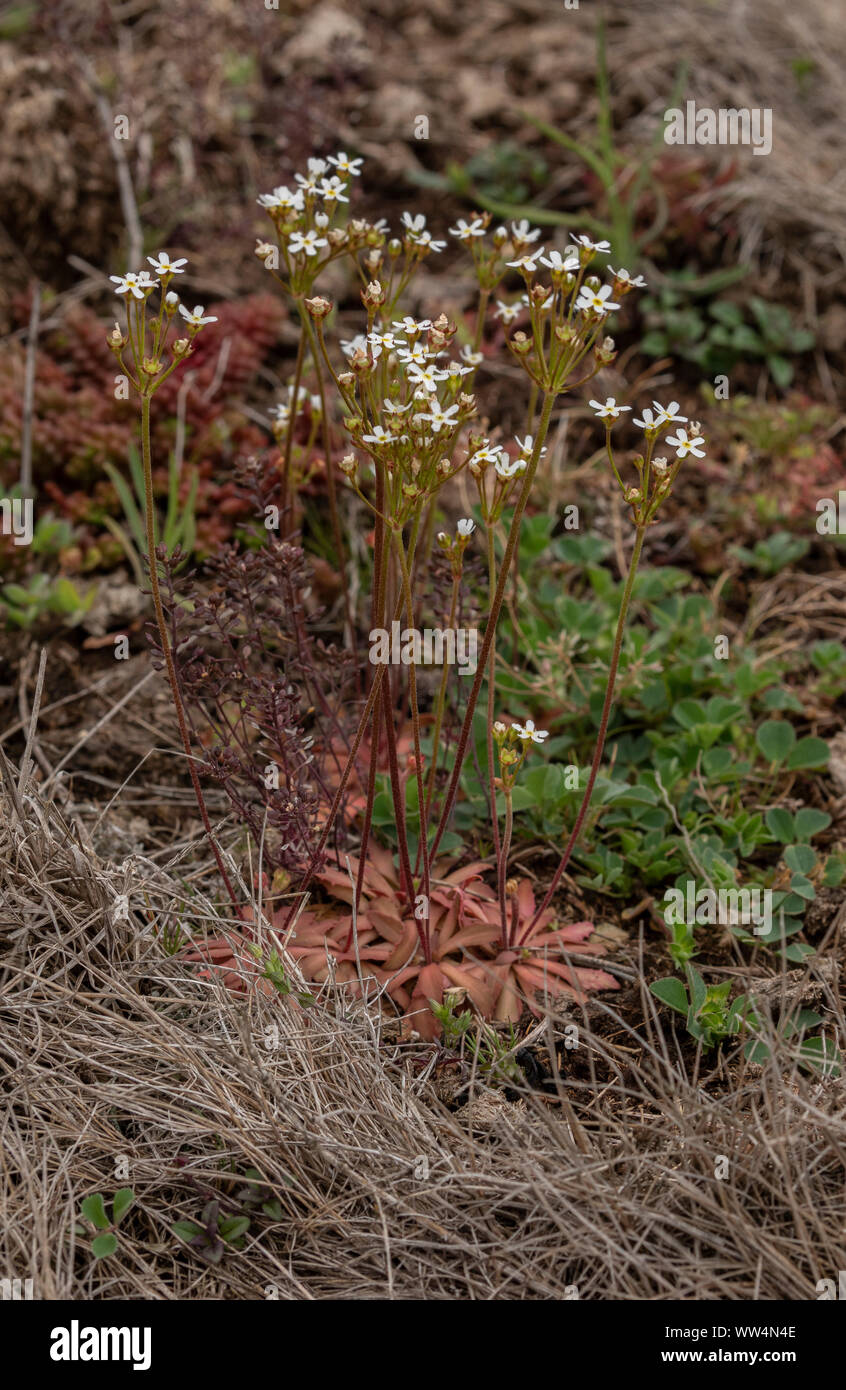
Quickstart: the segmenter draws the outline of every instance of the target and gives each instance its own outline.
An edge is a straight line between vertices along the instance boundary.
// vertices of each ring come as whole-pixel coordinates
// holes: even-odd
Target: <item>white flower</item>
[[[653,432],[661,428],[661,420],[653,418],[653,411],[649,408],[644,408],[642,419],[634,418],[633,423],[647,432]]]
[[[434,393],[437,389],[437,384],[447,379],[447,372],[433,367],[424,368],[413,362],[408,369],[408,376],[417,389],[421,388],[429,393]]]
[[[512,460],[504,450],[495,461],[495,471],[500,478],[508,480],[526,471],[528,461],[522,457]]]
[[[345,151],[339,151],[337,155],[333,156],[328,156],[328,162],[338,169],[339,174],[347,176],[359,177],[361,173],[361,166],[363,163],[363,157],[353,158],[348,157]]]
[[[459,407],[457,403],[444,408],[436,398],[432,398],[428,403],[429,407],[428,411],[419,417],[432,425],[432,431],[437,434],[443,425],[452,428],[457,424],[453,417],[457,415]]]
[[[603,315],[619,308],[618,303],[610,302],[609,298],[612,292],[612,287],[605,285],[595,292],[585,285],[581,288],[576,304],[576,310],[583,312],[587,311]]]
[[[406,364],[412,363],[423,366],[435,355],[430,352],[426,344],[422,342],[416,342],[410,346],[399,349],[397,354],[400,361]]]
[[[424,214],[413,215],[407,211],[404,211],[401,217],[401,222],[411,236],[419,235],[425,228],[426,224],[426,218]]]
[[[513,261],[507,263],[508,267],[523,269],[533,274],[535,273],[537,266],[537,261],[541,257],[544,247],[537,247],[532,251]]]
[[[322,179],[317,190],[320,196],[329,201],[348,202],[349,200],[345,195],[347,186],[336,174],[331,177]]]
[[[279,208],[286,211],[301,211],[304,206],[304,197],[301,189],[292,190],[285,186],[278,186],[269,194],[262,194],[257,200],[260,205],[266,208]]]
[[[690,453],[699,458],[705,458],[705,451],[697,446],[705,443],[704,437],[697,435],[690,437],[685,429],[679,428],[675,436],[667,436],[665,442],[676,450],[677,459],[685,459]]]
[[[304,233],[297,231],[290,236],[288,243],[288,251],[293,254],[303,252],[308,256],[317,256],[319,247],[326,247],[328,243],[326,238],[319,237],[316,231],[312,229]]]
[[[460,349],[459,356],[462,361],[467,364],[471,369],[476,367],[482,363],[484,359],[483,353],[474,350],[468,342]]]
[[[155,273],[160,276],[185,273],[181,269],[187,262],[187,258],[181,258],[174,261],[170,258],[166,252],[160,252],[155,258],[147,256],[148,263],[153,267]]]
[[[341,340],[341,349],[347,357],[353,357],[357,351],[365,352],[367,347],[367,339],[364,334],[359,334],[350,340]]]
[[[482,237],[486,234],[483,219],[476,217],[469,223],[463,218],[458,219],[457,225],[448,229],[450,234],[465,242],[469,242],[475,237]]]
[[[318,182],[328,171],[328,163],[321,159],[310,157],[307,162],[308,175],[305,177],[299,173],[295,174],[295,179],[302,189],[309,191],[315,191]]]
[[[490,463],[497,464],[503,454],[503,449],[486,443],[477,450],[468,461],[469,465],[475,464]]]
[[[534,448],[534,441],[532,435],[528,435],[522,442],[519,437],[515,436],[516,442],[524,458],[528,460],[531,456]],[[546,447],[542,447],[540,453],[541,458],[546,454]]]
[[[124,276],[110,276],[111,281],[117,285],[116,294],[128,294],[139,300],[144,299],[147,292],[154,288],[154,283],[149,277],[149,272],[143,270],[137,273],[129,272]]]
[[[291,412],[289,405],[281,403],[271,407],[270,414],[275,416],[277,423],[286,427],[290,420]]]
[[[386,398],[383,403],[385,411],[390,415],[399,415],[410,409],[411,401],[404,404],[394,402]]]
[[[193,312],[188,311],[183,304],[179,304],[179,311],[192,326],[199,327],[209,323],[218,321],[217,316],[204,316],[204,306],[200,305],[196,305]]]
[[[386,445],[391,446],[395,441],[396,437],[386,431],[382,425],[378,424],[374,427],[372,434],[362,436],[363,442],[384,446]]]
[[[608,271],[620,282],[626,284],[632,288],[647,288],[647,283],[641,274],[633,278],[626,269],[621,268],[615,272],[609,264]]]
[[[540,744],[549,736],[548,731],[536,730],[533,720],[528,719],[523,727],[517,723],[512,723],[512,728],[516,731],[519,738],[524,742],[530,741],[536,744]]]
[[[574,240],[578,245],[595,253],[605,254],[611,251],[611,243],[606,240],[602,240],[598,242],[594,242],[585,234],[574,236]]]
[[[412,239],[416,245],[428,248],[431,252],[439,253],[445,249],[447,244],[445,241],[434,240],[428,230],[424,230],[418,234],[414,235]]]
[[[535,242],[540,237],[541,233],[540,229],[532,229],[527,219],[522,219],[518,222],[512,222],[512,241],[526,244]]]
[[[471,519],[460,519],[457,523],[457,534],[460,536],[469,537],[476,530],[475,522]]]
[[[632,407],[624,406],[618,406],[614,397],[608,397],[603,405],[598,401],[592,399],[589,403],[594,409],[598,417],[602,419],[618,419],[622,411],[630,411]]]
[[[406,316],[400,321],[395,321],[392,325],[394,329],[404,333],[410,337],[414,337],[427,330],[432,328],[432,321],[428,319],[417,321],[412,316]]]
[[[366,341],[370,344],[374,360],[379,358],[384,349],[389,352],[404,346],[403,341],[397,338],[393,333],[389,332],[372,332],[368,334]]]
[[[551,250],[545,257],[541,257],[541,263],[554,272],[562,273],[566,272],[570,273],[578,269],[579,265],[579,258],[575,255],[562,258],[561,253],[556,250]]]
[[[499,318],[503,323],[507,325],[514,321],[519,315],[522,309],[522,305],[520,302],[509,304],[497,299],[496,304],[495,317]]]
[[[680,402],[672,401],[665,407],[658,402],[653,400],[653,405],[657,413],[656,427],[660,427],[669,423],[687,423],[689,417],[684,417],[677,414]]]
[[[329,216],[323,212],[316,212],[314,218],[315,226],[320,230],[324,230],[329,226],[330,220]]]
[[[446,369],[450,380],[454,381],[462,376],[472,372],[473,367],[459,363],[460,362],[450,361]]]
[[[165,302],[168,306],[175,307],[179,302],[179,296],[173,291],[168,291],[165,297]]]

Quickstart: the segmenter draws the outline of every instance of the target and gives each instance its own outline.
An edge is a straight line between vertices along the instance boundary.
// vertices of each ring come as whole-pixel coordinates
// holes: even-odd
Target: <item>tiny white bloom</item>
[[[658,402],[653,400],[653,404],[658,417],[656,424],[661,425],[672,423],[688,423],[688,418],[677,414],[679,407],[679,402],[673,400],[665,407]]]
[[[579,266],[579,258],[575,255],[563,257],[558,250],[551,250],[547,255],[541,258],[541,263],[554,272],[569,273],[576,271]]]
[[[584,248],[596,253],[605,254],[611,251],[611,243],[606,240],[602,240],[598,242],[594,242],[585,234],[574,236],[574,241]]]
[[[495,462],[495,471],[500,478],[508,480],[526,471],[528,461],[522,457],[512,460],[505,451],[502,451]]]
[[[417,246],[427,247],[431,252],[439,253],[445,249],[447,244],[446,241],[434,240],[428,230],[412,235],[412,239]]]
[[[260,205],[266,208],[277,208],[287,211],[301,211],[305,205],[302,189],[291,190],[286,186],[278,186],[269,194],[262,194],[257,200]]]
[[[633,418],[633,423],[647,432],[653,432],[657,430],[661,427],[661,420],[654,418],[652,409],[644,408],[642,418]]]
[[[450,380],[454,381],[464,375],[472,372],[473,367],[454,361],[450,361],[446,369]]]
[[[430,352],[426,344],[422,342],[415,342],[410,346],[399,349],[397,354],[400,361],[407,365],[412,363],[423,366],[435,355]]]
[[[337,155],[333,156],[328,156],[328,162],[336,168],[341,175],[359,177],[361,173],[361,166],[363,163],[363,157],[351,158],[343,151],[339,151]]]
[[[302,252],[307,256],[317,256],[319,247],[326,247],[328,243],[326,238],[319,237],[317,231],[312,229],[304,233],[297,231],[290,236],[288,243],[288,249],[293,255]]]
[[[633,278],[626,269],[621,268],[615,272],[609,264],[608,269],[610,274],[614,275],[615,279],[628,285],[633,288],[643,288],[647,287],[647,283],[641,274]]]
[[[459,407],[457,403],[444,408],[434,396],[428,403],[429,410],[420,417],[431,424],[432,430],[435,434],[439,433],[442,426],[452,428],[458,423],[453,417],[457,415]]]
[[[395,441],[395,436],[387,432],[382,425],[378,424],[373,428],[373,433],[362,436],[363,442],[379,445],[392,445]]]
[[[483,353],[474,350],[468,342],[460,349],[459,356],[463,363],[468,364],[470,368],[475,368],[483,362],[484,358]]]
[[[667,436],[665,442],[676,450],[677,459],[685,459],[690,453],[699,458],[705,458],[705,451],[697,446],[705,443],[704,437],[697,435],[689,437],[687,431],[680,427],[675,436]]]
[[[329,201],[346,202],[350,201],[346,195],[346,185],[336,174],[331,177],[322,179],[317,190],[320,196]]]
[[[521,451],[521,453],[527,460],[531,457],[534,447],[533,435],[528,435],[521,441],[519,437],[515,436],[516,442]],[[541,458],[546,454],[546,447],[542,447],[540,453]]]
[[[622,411],[630,411],[632,407],[617,405],[614,397],[608,397],[603,405],[598,401],[592,399],[589,403],[594,409],[599,418],[606,419],[618,419]]]
[[[170,306],[176,306],[179,302],[179,296],[173,291],[168,291],[165,297],[165,303]]]
[[[308,173],[305,177],[297,172],[294,178],[303,190],[310,191],[316,190],[318,182],[328,171],[328,163],[321,159],[310,157],[307,162]]]
[[[612,287],[605,285],[595,292],[586,286],[582,287],[576,302],[576,309],[583,312],[587,311],[604,315],[619,308],[617,303],[611,302],[609,298],[612,292]]]
[[[159,252],[156,258],[147,256],[148,263],[153,267],[156,274],[160,276],[184,273],[182,268],[187,262],[187,258],[171,259],[166,252]]]
[[[497,463],[503,454],[503,449],[486,443],[481,446],[472,456],[468,461],[468,464]]]
[[[469,224],[465,219],[459,218],[456,226],[448,229],[450,234],[465,242],[469,242],[476,237],[483,237],[485,233],[484,221],[480,218],[474,218]]]
[[[423,368],[419,364],[413,363],[408,366],[408,377],[414,384],[416,389],[422,389],[429,393],[434,393],[437,389],[437,384],[447,379],[447,372],[433,367]]]
[[[537,247],[531,252],[524,255],[513,261],[507,263],[508,266],[513,268],[524,269],[530,273],[534,274],[537,267],[537,262],[541,256],[544,249],[543,247]]]
[[[497,299],[496,304],[495,316],[507,325],[514,321],[522,311],[522,305],[520,302],[509,304]]]
[[[179,304],[179,311],[191,325],[199,327],[209,323],[218,321],[217,316],[204,316],[204,306],[200,305],[196,305],[193,312],[188,311],[183,304]]]
[[[407,211],[404,211],[401,217],[401,222],[411,236],[417,236],[425,229],[426,223],[426,218],[424,214],[413,215]]]
[[[345,355],[350,358],[354,356],[357,351],[366,351],[367,347],[367,339],[364,334],[357,334],[350,340],[341,340],[340,346]]]
[[[371,332],[367,337],[367,341],[370,345],[374,360],[381,356],[383,351],[393,351],[404,346],[403,341],[399,339],[391,332]]]
[[[405,316],[402,320],[393,322],[392,327],[410,337],[416,336],[432,328],[432,321],[428,319],[418,321],[410,316]]]
[[[457,534],[460,536],[469,537],[476,530],[475,523],[472,519],[460,519],[457,523]]]
[[[532,229],[527,219],[522,219],[518,222],[511,222],[512,231],[511,240],[520,243],[534,243],[541,235],[540,229]]]
[[[524,742],[530,741],[536,744],[540,744],[549,736],[548,731],[544,731],[536,729],[533,720],[528,719],[523,727],[517,723],[512,723],[512,728],[516,731],[519,738]]]
[[[137,299],[144,299],[146,294],[154,287],[154,283],[149,277],[149,272],[143,270],[137,273],[129,272],[124,276],[110,276],[111,281],[117,285],[116,294],[128,294]]]
[[[400,415],[410,408],[412,402],[406,402],[405,404],[394,402],[386,398],[383,403],[385,411],[390,415]]]

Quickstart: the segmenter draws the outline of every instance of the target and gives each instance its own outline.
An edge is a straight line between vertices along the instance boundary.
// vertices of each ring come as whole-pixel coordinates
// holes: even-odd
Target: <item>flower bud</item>
[[[385,293],[379,281],[373,280],[367,286],[361,296],[363,304],[367,307],[373,307],[378,306],[384,303],[386,298]]]
[[[331,312],[332,308],[331,302],[321,296],[317,296],[305,300],[305,305],[312,319],[321,320]]]

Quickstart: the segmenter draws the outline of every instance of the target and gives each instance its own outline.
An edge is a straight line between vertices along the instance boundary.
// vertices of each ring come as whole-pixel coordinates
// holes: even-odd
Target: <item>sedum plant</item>
[[[567,942],[550,906],[585,821],[604,750],[623,632],[644,540],[686,457],[702,457],[702,437],[677,409],[655,403],[634,420],[643,442],[631,459],[612,447],[612,429],[632,408],[611,398],[591,404],[606,428],[607,464],[630,512],[633,538],[595,750],[582,800],[558,867],[537,906],[529,884],[508,877],[514,790],[529,751],[546,737],[530,721],[508,723],[497,717],[497,627],[519,554],[519,540],[557,403],[586,385],[617,356],[607,321],[644,281],[622,268],[598,274],[596,262],[611,246],[582,234],[562,249],[547,248],[526,220],[492,228],[488,212],[458,221],[449,234],[467,256],[470,281],[475,283],[475,313],[461,327],[444,312],[421,318],[413,298],[415,277],[428,258],[445,251],[420,214],[405,213],[395,236],[386,225],[349,214],[362,161],[339,152],[258,198],[274,230],[255,250],[300,321],[299,345],[288,399],[277,408],[274,432],[279,446],[278,511],[283,538],[292,534],[296,498],[316,447],[322,447],[335,562],[342,576],[347,643],[360,652],[359,623],[364,615],[372,637],[402,627],[408,643],[400,662],[358,660],[358,714],[329,806],[320,805],[317,839],[277,923],[287,947],[316,970],[327,951],[353,975],[369,954],[381,988],[403,978],[402,1007],[422,1005],[460,983],[483,1012],[514,1020],[537,993],[613,986],[610,976],[580,980],[564,962]],[[156,286],[144,275],[126,276],[117,285],[130,304],[130,327],[109,340],[120,362],[128,347],[142,407],[142,456],[147,493],[148,559],[155,554],[149,472],[149,400],[156,387],[190,353],[192,337],[208,322],[201,308],[187,312],[167,286],[182,267],[161,254],[153,264],[162,295],[159,314],[151,319],[146,304]],[[415,637],[437,549],[446,556],[452,582],[448,621],[453,625],[468,562],[479,557],[485,580],[483,636],[461,710],[448,709],[446,668],[427,710],[422,685],[423,660]],[[484,918],[457,951],[453,904],[464,892],[443,857],[484,685],[487,684],[485,772],[498,891],[470,914]],[[304,904],[316,881],[337,892],[324,869],[325,852],[365,751],[360,851],[355,862],[349,924]],[[506,351],[523,374],[527,392],[522,433],[510,440],[483,419],[475,389],[477,374],[504,334]],[[372,523],[372,562],[367,615],[358,614],[347,576],[343,489]],[[398,864],[376,880],[392,905],[373,913],[372,832],[378,780],[386,768],[397,833]],[[333,305],[321,290],[321,277],[333,263],[343,263],[360,289],[360,333],[339,342],[333,329]],[[454,536],[437,529],[443,502],[459,481],[475,495],[476,517],[459,520]],[[160,640],[187,752],[189,740],[159,597],[156,563],[149,565]],[[168,343],[168,328],[178,310],[188,323],[188,337]],[[428,767],[423,753],[425,727],[434,731]],[[448,712],[457,729],[452,743],[442,737]],[[353,942],[351,934],[365,925],[375,936]],[[339,708],[323,737],[336,738]]]

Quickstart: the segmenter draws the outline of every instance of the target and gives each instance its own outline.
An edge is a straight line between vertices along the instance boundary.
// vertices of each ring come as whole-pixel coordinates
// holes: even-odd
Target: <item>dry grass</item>
[[[646,1046],[621,1026],[612,1045],[586,1021],[581,1034],[591,1080],[562,1079],[563,1107],[528,1094],[516,1100],[476,1083],[464,1105],[442,1103],[451,1077],[434,1052],[383,1036],[381,1019],[336,994],[307,1012],[258,992],[240,1001],[164,954],[154,930],[190,915],[195,925],[215,915],[212,906],[140,860],[115,869],[99,861],[74,828],[1,760],[0,925],[2,932],[2,1271],[7,1277],[33,1278],[40,1298],[263,1299],[270,1291],[285,1299],[550,1299],[576,1286],[581,1299],[807,1299],[846,1262],[842,1201],[846,1162],[846,1105],[841,1081],[820,1081],[799,1071],[783,1050],[761,1069],[733,1064],[694,1074],[651,1015]],[[184,1250],[168,1229],[174,1219],[195,1217],[212,1193],[232,1212],[238,1173],[257,1167],[281,1201],[282,1221],[254,1220],[244,1252],[228,1251],[216,1269]],[[96,1264],[72,1228],[82,1197],[124,1185],[116,1165],[124,1155],[136,1196],[115,1258]],[[844,1023],[828,970],[815,984],[843,1039]],[[128,894],[131,920],[113,920],[114,897]],[[730,1160],[727,1178],[714,1176],[720,1154]]]

